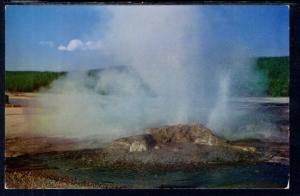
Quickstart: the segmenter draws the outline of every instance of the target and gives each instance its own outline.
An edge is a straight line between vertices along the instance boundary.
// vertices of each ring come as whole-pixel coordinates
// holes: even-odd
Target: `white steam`
[[[108,60],[107,65],[125,65],[125,67],[110,68],[91,75],[86,72],[79,72],[69,73],[65,78],[55,81],[49,90],[43,93],[38,102],[46,111],[45,115],[41,115],[31,120],[41,132],[52,135],[61,135],[69,137],[81,137],[96,136],[106,139],[110,139],[122,136],[140,133],[146,128],[170,124],[197,122],[204,123],[219,134],[232,118],[227,118],[230,114],[230,107],[227,103],[232,92],[231,85],[231,75],[237,71],[241,71],[241,80],[244,71],[249,63],[246,55],[247,51],[238,40],[222,40],[210,31],[218,26],[218,20],[211,15],[207,17],[200,6],[112,6],[106,8],[112,16],[108,23],[106,34],[100,38],[102,45],[101,55],[105,55]]]
[[[220,79],[219,84],[219,88],[217,96],[218,98],[215,105],[211,111],[209,117],[208,121],[207,126],[214,130],[222,130],[225,124],[226,125],[230,118],[229,119],[230,115],[229,112],[228,103],[230,75],[228,73],[221,78]]]

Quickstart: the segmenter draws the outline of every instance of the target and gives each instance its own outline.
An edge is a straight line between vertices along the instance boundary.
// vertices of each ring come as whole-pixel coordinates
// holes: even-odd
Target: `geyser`
[[[247,71],[248,76],[254,73],[250,71],[246,47],[237,40],[223,40],[218,32],[218,26],[227,20],[219,21],[217,15],[207,15],[203,6],[104,6],[98,9],[106,9],[111,13],[111,17],[107,22],[106,33],[97,39],[101,41],[102,45],[99,55],[105,56],[105,61],[99,60],[99,66],[104,64],[108,68],[93,74],[84,71],[72,72],[65,77],[54,82],[49,90],[43,92],[37,101],[46,111],[45,114],[31,119],[35,129],[45,134],[58,135],[69,137],[86,137],[95,136],[108,140],[139,133],[145,128],[184,123],[202,123],[213,129],[217,133],[221,134],[224,127],[235,119],[228,117],[229,112],[228,97],[232,94],[231,83],[231,76],[239,72],[240,77]],[[123,67],[110,67],[110,65],[126,65]]]

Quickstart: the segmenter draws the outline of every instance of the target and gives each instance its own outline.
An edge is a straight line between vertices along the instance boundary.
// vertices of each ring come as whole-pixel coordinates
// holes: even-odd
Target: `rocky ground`
[[[88,181],[79,181],[73,178],[65,176],[60,176],[54,171],[50,169],[38,169],[34,170],[30,169],[31,170],[21,170],[17,171],[17,170],[12,171],[8,169],[5,174],[5,188],[10,189],[16,189],[14,188],[23,189],[48,188],[60,188],[64,189],[69,188],[90,188],[88,189],[95,188],[122,188],[124,187],[109,183],[95,183]]]
[[[200,124],[192,125],[178,125],[155,128],[145,130],[145,134],[127,137],[118,139],[102,148],[66,151],[54,151],[35,154],[29,153],[19,156],[6,159],[6,186],[9,188],[59,188],[63,187],[72,188],[122,188],[113,184],[94,183],[89,181],[81,181],[59,174],[62,166],[66,171],[78,168],[100,168],[131,169],[145,171],[161,170],[165,172],[177,170],[183,171],[196,169],[200,166],[210,166],[232,164],[252,164],[263,162],[278,163],[288,165],[288,145],[283,143],[258,140],[250,140],[228,141],[215,135],[208,129]]]
[[[101,161],[106,161],[110,162],[121,161],[134,162],[151,163],[170,164],[203,163],[216,162],[220,161],[225,162],[230,162],[241,161],[245,159],[250,159],[250,157],[254,156],[256,149],[250,146],[229,144],[229,142],[224,139],[214,135],[209,129],[200,124],[196,124],[192,125],[181,125],[167,126],[158,128],[154,128],[146,130],[146,134],[122,138],[114,141],[107,147],[103,149],[104,156],[102,156]]]
[[[26,105],[34,95],[19,95],[14,98],[13,95],[10,104],[6,108],[6,131],[5,150],[6,164],[5,180],[7,188],[122,188],[112,183],[96,183],[88,181],[81,181],[61,174],[61,166],[66,170],[77,168],[107,167],[114,168],[133,168],[137,170],[189,170],[197,168],[199,165],[238,164],[249,164],[261,162],[278,163],[284,165],[289,165],[289,146],[288,141],[289,133],[288,120],[283,120],[278,126],[282,129],[280,139],[276,138],[244,139],[229,141],[213,134],[211,130],[200,124],[176,125],[146,129],[143,134],[118,139],[109,144],[106,144],[96,139],[89,139],[79,140],[55,137],[46,137],[27,133],[28,128],[24,117]],[[282,116],[286,116],[286,107],[276,107],[272,106],[270,109],[282,112]],[[23,104],[20,108],[18,103]],[[22,100],[20,103],[18,99]]]

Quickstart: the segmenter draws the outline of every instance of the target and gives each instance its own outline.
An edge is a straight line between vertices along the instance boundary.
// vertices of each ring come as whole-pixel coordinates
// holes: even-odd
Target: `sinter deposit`
[[[153,149],[158,150],[158,149],[170,146],[179,146],[185,144],[203,145],[212,146],[220,146],[237,149],[244,151],[255,152],[255,148],[251,147],[231,145],[224,139],[213,134],[212,131],[201,124],[185,125],[181,125],[166,126],[159,128],[150,128],[145,130],[146,134],[133,136],[117,139],[108,146],[107,150],[114,150],[128,152],[137,152],[151,150]]]
[[[261,160],[261,157],[257,155],[255,147],[252,147],[240,145],[234,145],[224,139],[213,134],[211,130],[200,124],[195,124],[191,125],[177,125],[146,129],[144,134],[121,138],[114,141],[106,147],[93,152],[81,155],[83,160],[91,160],[87,163],[94,165],[103,164],[112,164],[117,162],[132,163],[169,164],[177,164],[194,163],[198,164],[214,162],[226,162],[249,161],[256,161]]]

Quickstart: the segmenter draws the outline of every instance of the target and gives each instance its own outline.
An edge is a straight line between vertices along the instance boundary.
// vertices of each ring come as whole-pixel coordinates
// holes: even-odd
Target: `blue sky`
[[[45,5],[11,5],[6,7],[5,18],[5,53],[6,70],[70,70],[78,68],[94,68],[104,66],[101,62],[105,62],[105,58],[100,54],[98,40],[92,38],[99,37],[105,35],[106,27],[112,16],[105,8],[105,6],[69,5],[62,6],[62,5],[53,6]],[[250,48],[251,53],[255,56],[280,56],[289,55],[289,14],[287,6],[243,6],[202,6],[201,11],[208,15],[219,15],[220,21],[226,19],[226,23],[220,22],[217,28],[214,28],[216,39],[225,40],[229,40],[237,38]]]

